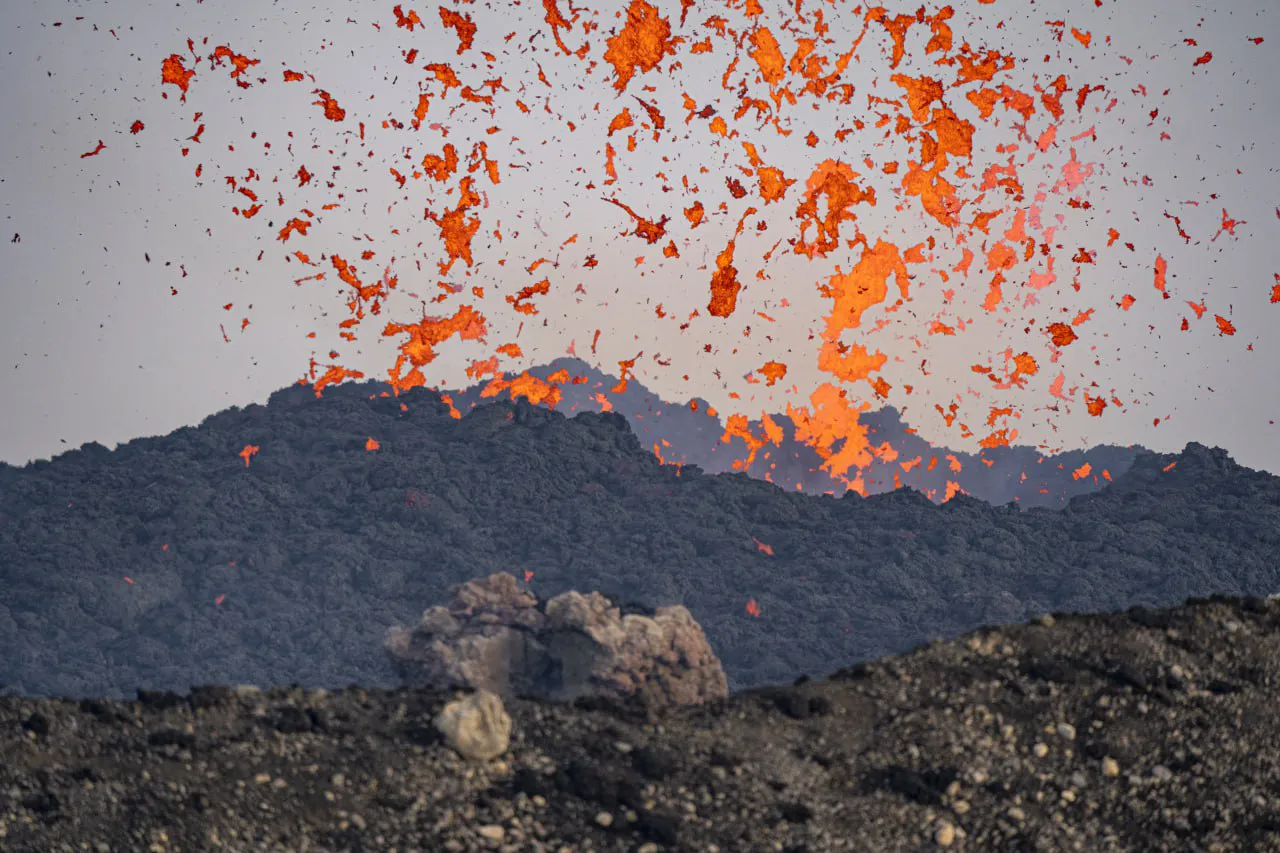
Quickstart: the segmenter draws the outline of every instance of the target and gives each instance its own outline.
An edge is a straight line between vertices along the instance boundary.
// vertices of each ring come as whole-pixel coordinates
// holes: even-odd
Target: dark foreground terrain
[[[790,687],[753,689],[701,708],[646,711],[618,706],[573,707],[519,699],[507,705],[514,723],[506,753],[489,761],[464,760],[441,741],[432,718],[453,695],[425,690],[196,689],[188,695],[144,694],[139,702],[0,698],[0,847],[14,853],[68,851],[646,851],[1093,851],[1280,850],[1280,600],[1221,598],[1158,611],[1041,618],[1029,625],[989,629]]]

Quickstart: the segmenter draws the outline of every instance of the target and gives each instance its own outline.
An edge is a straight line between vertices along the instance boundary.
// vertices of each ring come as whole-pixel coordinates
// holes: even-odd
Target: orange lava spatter
[[[644,0],[632,0],[626,14],[626,25],[617,33],[608,39],[604,59],[613,66],[616,74],[615,89],[623,91],[636,73],[652,71],[666,56],[674,51],[677,40],[672,40],[670,21],[659,13],[657,8]]]
[[[913,10],[832,1],[680,0],[679,11],[646,0],[604,5],[542,0],[532,12],[501,6],[501,27],[479,24],[478,8],[438,8],[428,19],[447,50],[429,58],[411,40],[424,25],[417,10],[378,6],[375,28],[386,39],[397,38],[397,77],[412,78],[414,90],[390,105],[357,96],[346,81],[285,69],[281,77],[251,77],[268,57],[245,56],[226,44],[160,57],[160,86],[188,97],[233,93],[238,100],[263,91],[301,100],[315,126],[290,134],[294,142],[322,128],[376,169],[315,163],[326,147],[288,144],[289,166],[272,176],[280,150],[246,177],[242,166],[226,174],[237,224],[287,246],[286,261],[317,268],[304,279],[342,287],[347,315],[336,325],[343,341],[356,341],[358,328],[376,317],[380,336],[396,345],[387,376],[395,392],[435,384],[431,366],[443,348],[467,345],[467,377],[485,382],[483,397],[521,397],[554,407],[569,374],[539,379],[502,370],[524,354],[524,322],[557,323],[554,299],[596,299],[597,282],[641,274],[685,283],[695,302],[677,309],[666,295],[643,308],[644,315],[699,338],[702,359],[728,359],[750,344],[747,381],[787,397],[796,440],[810,444],[835,484],[866,492],[861,471],[874,462],[897,460],[896,449],[872,440],[860,416],[875,404],[905,405],[941,361],[973,384],[919,404],[934,425],[982,448],[1012,443],[1031,416],[1077,409],[1096,419],[1138,396],[1110,389],[1099,360],[1072,361],[1104,338],[1084,324],[1105,313],[1136,317],[1177,295],[1180,328],[1237,335],[1231,311],[1180,285],[1163,252],[1123,242],[1119,226],[1081,238],[1076,223],[1100,214],[1102,162],[1114,140],[1103,139],[1100,118],[1132,87],[1091,76],[1082,58],[1110,51],[1110,40],[1084,12],[1076,20],[1047,21],[1050,50],[1020,59],[970,26],[995,10],[924,3]],[[386,234],[335,234],[323,220],[370,188],[350,183],[361,174],[414,210]],[[763,450],[783,442],[784,429],[731,392],[722,438],[746,470]],[[632,348],[632,307],[647,295],[617,291],[592,320],[594,358],[603,330],[613,329],[626,355],[643,349],[644,369],[694,372],[645,341]],[[542,148],[570,147],[575,153],[572,174],[535,174],[545,185],[573,193],[578,206],[500,196]],[[818,296],[809,341],[784,340],[779,332],[795,291]],[[1109,289],[1096,270],[1110,254],[1139,252],[1144,277]],[[312,359],[305,379],[317,393],[365,372]],[[635,375],[643,353],[621,360],[619,385],[597,395],[606,411]],[[1236,239],[1244,223],[1224,210],[1213,238]],[[414,233],[416,255],[378,245]],[[567,217],[573,237],[548,234],[541,223]],[[421,303],[420,316],[399,317],[401,292]],[[1188,66],[1205,75],[1222,66],[1207,52]],[[1178,216],[1155,221],[1192,243]],[[558,328],[572,353],[585,328]],[[200,142],[202,110],[179,151]],[[375,260],[384,271],[372,284],[361,267]],[[621,254],[602,250],[612,241],[627,247]],[[1280,303],[1280,273],[1269,296]],[[281,185],[277,193],[264,192],[264,179]]]

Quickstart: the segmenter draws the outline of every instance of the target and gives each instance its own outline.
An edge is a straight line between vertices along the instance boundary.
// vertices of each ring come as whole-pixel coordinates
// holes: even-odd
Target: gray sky
[[[436,3],[403,3],[420,14],[424,27],[397,30],[391,3],[107,2],[63,4],[11,0],[1,35],[0,207],[4,211],[4,307],[0,312],[0,373],[6,408],[0,459],[19,464],[95,440],[107,445],[169,431],[229,406],[260,402],[337,348],[340,363],[382,377],[396,349],[377,335],[386,319],[416,320],[423,299],[438,293],[439,230],[422,215],[456,205],[456,183],[396,185],[388,169],[405,172],[450,141],[464,160],[481,139],[502,175],[498,185],[475,173],[485,203],[470,269],[458,262],[446,279],[487,293],[479,302],[465,292],[429,312],[444,315],[470,300],[490,319],[485,344],[446,342],[427,376],[434,384],[464,384],[466,364],[516,342],[525,356],[501,362],[509,371],[575,351],[608,371],[641,352],[635,376],[670,400],[699,396],[750,416],[804,404],[822,381],[815,340],[832,305],[819,288],[859,260],[856,248],[811,261],[785,252],[806,178],[826,158],[848,162],[880,199],[857,209],[862,232],[906,248],[935,237],[935,262],[913,266],[911,300],[898,312],[874,305],[841,341],[885,352],[889,398],[931,442],[971,451],[991,406],[1020,406],[1019,442],[1065,448],[1115,441],[1174,451],[1190,440],[1226,447],[1240,463],[1280,473],[1280,387],[1272,286],[1280,283],[1280,184],[1274,159],[1280,16],[1266,4],[1040,2],[955,2],[955,40],[1017,56],[1019,68],[996,81],[1027,89],[1065,72],[1072,87],[1056,140],[1018,172],[1029,197],[1043,186],[1042,222],[1056,225],[1056,282],[1033,294],[1026,283],[1044,264],[1015,267],[999,311],[982,310],[990,275],[977,239],[972,275],[940,280],[966,247],[897,192],[902,177],[881,172],[884,161],[918,159],[918,146],[879,131],[867,94],[899,99],[891,74],[954,76],[922,56],[928,27],[913,27],[901,68],[889,70],[885,32],[872,33],[844,77],[857,91],[849,105],[785,105],[779,113],[795,132],[787,139],[744,118],[730,143],[681,106],[684,95],[728,113],[738,104],[717,85],[731,55],[723,42],[670,73],[670,57],[617,92],[606,62],[592,70],[557,52],[541,4],[456,5],[477,23],[475,47],[459,57],[457,35],[441,27]],[[350,345],[336,337],[346,291],[327,262],[308,269],[286,255],[340,253],[371,283],[390,262],[402,290]],[[731,318],[707,316],[708,279],[746,204],[756,207],[734,255],[744,288]],[[731,198],[724,179],[745,174],[744,138],[796,183],[780,203]],[[467,86],[503,76],[492,115],[424,80],[430,62],[448,62]],[[1042,369],[1025,388],[999,392],[970,366],[1005,371],[1004,350],[1032,352]],[[584,34],[580,23],[562,34],[572,49],[586,40],[599,61],[624,2],[594,3],[599,31]],[[974,172],[1005,159],[994,146],[1018,142],[1010,117],[976,130]],[[161,79],[161,61],[177,52],[192,66],[188,37],[202,57],[185,103]],[[824,4],[832,58],[847,49],[862,24],[849,5]],[[219,44],[257,60],[244,90],[207,58]],[[652,219],[670,215],[667,236],[653,247],[626,233],[636,226],[607,196]],[[317,216],[310,233],[281,244],[273,234],[302,207],[318,212],[343,191],[340,208]],[[740,23],[742,3],[695,6],[680,34],[699,41],[712,13]],[[1054,363],[1042,327],[1095,310]],[[551,284],[534,317],[515,313],[505,297],[546,277]],[[436,94],[420,131],[382,131],[383,118],[409,122],[420,91]],[[680,187],[681,175],[700,187],[709,222],[691,230],[681,211],[696,198]],[[1073,152],[1093,172],[1075,192],[1053,193]],[[788,376],[771,389],[743,378],[770,359],[788,364]],[[230,174],[259,194],[265,208],[252,220],[231,212],[251,203],[224,180]],[[341,124],[325,120],[313,90],[327,90],[349,113]],[[660,107],[668,126],[655,143],[636,95]],[[976,436],[967,440],[936,411],[955,402]],[[1091,418],[1082,392],[1124,402]],[[605,187],[604,142],[615,146],[618,183]],[[607,137],[608,122],[627,106],[637,126]],[[1083,84],[1107,86],[1077,114],[1074,90]],[[1153,287],[1156,256],[1168,262],[1167,301]],[[874,400],[866,381],[847,385],[851,400]],[[1055,400],[1048,386],[1061,372],[1071,401]],[[964,330],[952,336],[926,334],[934,319]],[[974,118],[962,93],[945,99],[963,118]],[[1010,207],[991,229],[992,245],[1013,220]],[[1071,263],[1080,246],[1098,252],[1093,265]],[[1047,120],[1042,109],[1027,125],[1033,143]],[[293,176],[302,164],[318,178],[303,189]],[[744,50],[738,74],[760,84]],[[1223,209],[1238,223],[1234,236],[1220,232]],[[764,18],[787,46],[775,7]],[[1215,315],[1231,320],[1237,334],[1219,335]],[[678,244],[680,259],[662,258],[668,237]],[[284,68],[316,78],[287,85]],[[662,13],[679,19],[679,2],[659,2]],[[855,117],[868,127],[836,141]],[[561,264],[525,272],[541,255]],[[324,281],[293,282],[324,269]]]

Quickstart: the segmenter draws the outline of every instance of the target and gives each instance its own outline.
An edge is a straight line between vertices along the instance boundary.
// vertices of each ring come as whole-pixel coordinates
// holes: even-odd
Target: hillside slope
[[[1144,453],[1107,489],[1073,499],[1063,511],[992,506],[962,495],[940,506],[907,489],[869,498],[800,495],[739,474],[713,476],[659,464],[618,415],[585,413],[571,419],[521,402],[485,405],[456,421],[436,394],[419,389],[399,399],[373,397],[363,387],[336,387],[319,400],[305,387],[275,393],[268,405],[228,410],[166,436],[132,441],[112,451],[92,444],[50,460],[0,471],[0,689],[20,696],[127,697],[138,688],[183,690],[202,682],[388,687],[398,684],[381,645],[388,627],[413,625],[425,607],[443,602],[454,583],[509,570],[545,599],[571,589],[597,590],[621,601],[686,605],[703,627],[734,689],[781,681],[908,649],[916,643],[1042,612],[1171,605],[1197,594],[1266,595],[1280,590],[1280,478],[1236,466],[1223,452],[1192,444],[1176,457]]]

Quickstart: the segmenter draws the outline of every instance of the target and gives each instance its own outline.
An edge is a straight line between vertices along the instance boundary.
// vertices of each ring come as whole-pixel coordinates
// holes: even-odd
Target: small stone
[[[1053,627],[1056,622],[1055,618],[1050,614],[1042,614],[1036,617],[1035,622],[1041,626],[1047,628]]]
[[[1168,768],[1162,765],[1157,765],[1152,768],[1151,774],[1157,781],[1166,782],[1173,778],[1173,772]]]
[[[609,827],[613,821],[613,815],[607,811],[601,811],[595,815],[595,822],[602,827]]]
[[[1013,820],[1019,822],[1024,821],[1026,816],[1024,810],[1021,808],[1016,806],[1009,809],[1008,816]]]
[[[1077,733],[1075,727],[1069,723],[1063,722],[1058,724],[1057,729],[1057,734],[1061,737],[1067,740],[1075,740]]]
[[[1117,761],[1113,757],[1107,756],[1102,759],[1102,771],[1104,776],[1109,777],[1115,777],[1119,775],[1120,769]]]
[[[495,841],[501,841],[505,835],[505,830],[501,825],[493,824],[488,825],[483,825],[477,828],[477,832],[483,837]]]
[[[1041,742],[1037,742],[1033,748],[1033,753],[1036,758],[1043,758],[1048,754],[1049,750],[1048,746]]]
[[[462,699],[448,703],[435,719],[435,726],[445,737],[450,746],[462,756],[475,760],[486,760],[495,758],[504,753],[508,747],[512,724],[500,698],[494,693],[480,690]]]
[[[934,835],[935,842],[939,847],[948,848],[955,842],[956,832],[954,825],[946,820],[941,820],[937,823]]]

